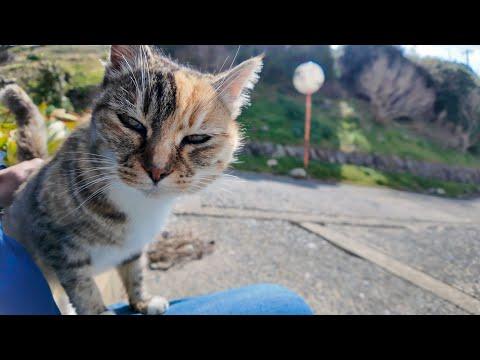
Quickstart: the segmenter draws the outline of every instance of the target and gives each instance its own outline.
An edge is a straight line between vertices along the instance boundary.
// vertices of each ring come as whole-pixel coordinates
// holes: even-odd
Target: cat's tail
[[[0,78],[0,100],[14,115],[16,119],[17,125],[16,141],[17,145],[17,156],[19,161],[30,160],[34,158],[40,158],[44,159],[48,157],[47,144],[47,130],[45,121],[38,108],[24,90],[12,81],[7,81]]]

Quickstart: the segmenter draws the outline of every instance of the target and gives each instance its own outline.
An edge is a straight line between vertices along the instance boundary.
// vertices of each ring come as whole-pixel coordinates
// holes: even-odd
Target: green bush
[[[27,90],[36,104],[45,103],[52,105],[58,108],[63,108],[69,111],[73,111],[73,107],[69,99],[65,96],[69,75],[53,62],[42,62],[40,65],[34,78],[26,81],[27,85]]]
[[[31,53],[33,54],[28,54],[26,58],[28,59],[26,60],[34,61],[38,61],[40,60],[40,56],[39,56],[36,54],[35,54]]]

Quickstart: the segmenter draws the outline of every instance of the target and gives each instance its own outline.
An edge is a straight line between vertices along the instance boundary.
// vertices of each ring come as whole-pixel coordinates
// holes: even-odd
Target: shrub
[[[26,81],[29,93],[31,94],[33,101],[37,104],[44,102],[59,108],[64,108],[69,111],[73,110],[70,100],[65,96],[66,88],[69,78],[69,74],[64,71],[58,66],[51,62],[44,62],[39,65],[38,71],[34,79]]]

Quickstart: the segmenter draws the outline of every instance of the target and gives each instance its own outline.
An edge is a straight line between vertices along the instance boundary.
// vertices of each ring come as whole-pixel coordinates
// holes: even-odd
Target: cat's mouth
[[[171,173],[162,178],[160,181],[150,181],[150,185],[145,188],[141,190],[147,197],[159,197],[167,195],[178,195],[184,192],[181,185],[174,181],[173,181],[171,177],[168,177]]]
[[[176,193],[173,189],[162,186],[153,185],[148,189],[142,189],[139,191],[143,192],[146,197],[152,198],[161,197],[167,195],[173,195]]]

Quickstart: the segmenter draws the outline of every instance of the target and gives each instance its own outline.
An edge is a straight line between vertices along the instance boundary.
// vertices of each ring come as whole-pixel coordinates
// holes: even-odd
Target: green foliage
[[[32,97],[32,100],[37,104],[44,102],[59,108],[64,108],[67,110],[74,110],[69,100],[65,95],[68,79],[69,81],[69,74],[64,71],[59,66],[52,62],[42,62],[35,78],[26,80],[27,84],[27,90]]]
[[[38,61],[40,60],[40,56],[36,55],[38,54],[30,53],[32,54],[28,54],[26,58],[31,61]]]
[[[480,193],[480,187],[476,185],[442,181],[424,178],[405,173],[389,173],[362,166],[333,164],[316,161],[311,161],[307,172],[310,177],[317,179],[336,182],[343,182],[366,186],[379,186],[424,193],[429,193],[437,189],[444,189],[446,197],[456,197]],[[294,168],[303,167],[302,161],[295,158],[287,157],[277,159],[278,165],[272,168],[267,165],[268,158],[243,155],[239,157],[239,161],[234,166],[234,168],[240,170],[270,173],[281,175],[286,175]]]
[[[99,59],[105,60],[109,50],[106,46],[94,45],[50,45],[36,48],[22,47],[15,47],[15,61],[0,67],[0,74],[9,79],[16,79],[20,86],[26,89],[37,104],[45,102],[56,107],[61,107],[79,112],[85,110],[91,103],[91,89],[101,83],[104,69]]]
[[[469,68],[465,65],[453,62],[441,61],[437,59],[429,58],[425,59],[418,59],[416,60],[423,68],[427,70],[433,81],[437,95],[437,99],[435,105],[435,110],[437,114],[445,110],[447,115],[446,120],[462,127],[466,129],[469,121],[461,111],[462,102],[466,99],[466,96],[470,91],[479,86],[479,80],[476,74]]]
[[[393,155],[416,160],[466,166],[480,166],[480,157],[472,153],[463,154],[459,151],[445,148],[440,144],[420,135],[407,125],[393,123],[385,125],[379,124],[374,121],[368,107],[362,102],[354,99],[334,100],[326,100],[318,95],[313,98],[312,118],[311,145],[316,146],[347,151],[356,151],[386,155]],[[277,92],[274,87],[264,84],[259,84],[252,97],[252,105],[240,116],[239,121],[244,129],[248,139],[252,141],[265,141],[282,144],[303,145],[304,116],[305,106],[303,96],[282,94]]]
[[[260,141],[269,141],[282,144],[303,144],[304,116],[304,98],[300,95],[296,94],[288,95],[277,92],[275,88],[261,83],[257,88],[253,94],[252,105],[245,110],[239,119],[239,121],[249,139]],[[323,144],[321,146],[338,147],[337,126],[340,119],[334,109],[330,109],[322,108],[323,103],[314,103],[312,121],[312,144]]]

